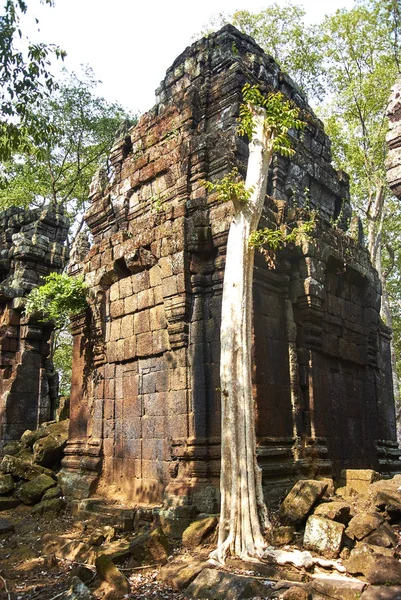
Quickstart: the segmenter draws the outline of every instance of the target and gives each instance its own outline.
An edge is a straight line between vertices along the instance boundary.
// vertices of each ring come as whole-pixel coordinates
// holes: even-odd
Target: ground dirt
[[[16,509],[1,512],[0,516],[14,524],[15,532],[0,535],[0,600],[53,600],[69,589],[74,572],[83,564],[43,554],[41,550],[41,539],[43,535],[50,533],[57,537],[61,535],[84,542],[88,541],[94,529],[94,524],[76,520],[67,512],[58,516],[37,516],[31,514],[29,507],[21,506]],[[128,567],[126,562],[118,565],[131,586],[131,592],[128,598],[158,598],[168,600],[182,600],[184,596],[156,580],[159,567]],[[92,581],[86,583],[96,599],[104,598],[108,591],[106,586],[100,582],[93,565],[84,565],[93,572]],[[118,538],[132,539],[133,533],[117,535]],[[174,561],[174,552],[169,559]]]

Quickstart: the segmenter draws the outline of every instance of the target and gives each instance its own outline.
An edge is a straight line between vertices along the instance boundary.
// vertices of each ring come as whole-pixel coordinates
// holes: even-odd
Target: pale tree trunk
[[[218,547],[211,557],[223,563],[228,552],[244,559],[262,557],[265,547],[263,532],[269,525],[262,487],[261,471],[257,464],[254,403],[252,392],[251,360],[252,326],[252,292],[254,251],[249,244],[249,235],[257,229],[263,208],[267,185],[268,169],[272,155],[272,141],[263,124],[264,111],[260,110],[255,117],[255,131],[253,139],[250,143],[246,182],[246,189],[254,189],[247,203],[234,202],[235,212],[229,231],[223,289],[221,335],[221,364],[220,369],[222,418],[221,461],[221,505]]]
[[[392,330],[392,318],[386,283],[386,279],[382,269],[382,234],[384,214],[383,212],[384,198],[384,190],[382,184],[377,191],[372,212],[368,211],[368,248],[372,264],[376,268],[382,287],[381,316],[388,327]],[[396,353],[393,338],[391,338],[390,345],[393,390],[396,413],[397,440],[401,445],[401,414],[399,384],[397,375],[396,364]]]

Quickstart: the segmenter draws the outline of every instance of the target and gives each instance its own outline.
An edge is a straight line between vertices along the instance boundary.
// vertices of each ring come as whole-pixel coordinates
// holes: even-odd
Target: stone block
[[[195,548],[201,545],[204,541],[215,529],[217,527],[218,521],[217,517],[206,517],[206,518],[195,521],[183,532],[182,537],[182,543],[184,547],[191,548]]]
[[[361,540],[377,529],[383,524],[384,520],[382,516],[377,513],[361,513],[352,518],[348,525],[346,530],[346,534],[352,539]]]
[[[133,336],[134,334],[134,315],[127,315],[121,318],[121,332],[120,334],[123,339],[129,338]]]
[[[153,331],[166,328],[167,327],[167,323],[165,315],[164,307],[160,305],[150,308],[150,329]]]
[[[368,582],[374,585],[401,585],[401,563],[397,558],[383,557],[377,557],[374,563],[370,565],[366,572],[366,578]]]
[[[139,312],[134,315],[134,333],[137,334],[145,333],[150,331],[150,310],[144,310]],[[148,355],[152,354],[151,353],[151,347],[150,345]],[[143,354],[140,355],[143,356]]]
[[[19,488],[17,492],[17,496],[24,504],[31,505],[37,503],[42,497],[45,492],[49,489],[56,486],[54,479],[44,474],[38,476],[24,484]]]
[[[0,478],[0,496],[2,496],[11,492],[15,489],[15,485],[14,480],[11,474],[7,474],[5,475],[1,475]]]
[[[284,521],[296,526],[301,524],[306,520],[308,515],[313,507],[323,494],[327,487],[327,483],[314,480],[299,480],[294,486],[282,503],[280,509],[280,518]]]
[[[152,354],[152,335],[151,331],[146,333],[141,333],[136,336],[136,353],[138,357],[148,356]]]
[[[347,494],[349,495],[352,490],[360,494],[367,494],[370,484],[380,479],[380,474],[371,469],[345,469],[341,471],[340,480],[340,485],[347,487]]]
[[[96,570],[98,575],[102,580],[107,581],[118,595],[118,597],[123,597],[129,594],[131,589],[128,581],[122,573],[108,556],[104,554],[100,554],[95,561]]]
[[[130,277],[125,277],[119,281],[119,293],[120,299],[124,299],[133,294],[133,289],[132,282]]]
[[[351,506],[345,502],[337,501],[321,503],[314,511],[314,515],[323,517],[334,520],[347,525],[351,518]]]
[[[208,568],[201,571],[186,590],[186,595],[191,598],[218,600],[236,600],[260,597],[264,598],[266,595],[266,587],[262,582],[251,577],[236,575],[229,573]]]
[[[353,578],[346,578],[339,575],[331,575],[317,577],[308,585],[308,589],[311,593],[313,598],[329,598],[345,600],[354,600],[360,597],[366,587],[366,583]]]
[[[149,277],[150,285],[153,289],[157,286],[161,285],[161,267],[158,265],[154,265],[149,271]]]
[[[137,294],[124,298],[124,314],[130,314],[136,312],[138,307],[138,303]]]
[[[130,360],[136,357],[136,336],[134,335],[123,340],[124,344],[123,345],[123,360]]]
[[[164,279],[162,279],[162,293],[164,298],[167,298],[178,294],[177,277],[178,276],[171,276]]]
[[[150,286],[149,277],[149,273],[148,271],[144,271],[134,275],[132,278],[132,283],[133,293],[136,294],[149,288]]]
[[[329,558],[335,558],[339,556],[341,548],[345,526],[341,523],[322,517],[313,515],[308,518],[305,529],[303,544],[305,548],[319,553]]]
[[[148,308],[154,305],[154,296],[153,289],[150,288],[150,289],[142,291],[137,294],[138,310],[142,310],[146,308]]]
[[[110,337],[110,341],[116,341],[121,338],[121,319],[117,319],[111,322]]]
[[[162,330],[153,331],[152,336],[152,349],[154,354],[161,354],[169,350],[170,350],[170,346],[169,337],[167,329],[160,329]]]
[[[125,313],[125,301],[123,300],[116,300],[110,304],[110,315],[113,320],[123,316]]]

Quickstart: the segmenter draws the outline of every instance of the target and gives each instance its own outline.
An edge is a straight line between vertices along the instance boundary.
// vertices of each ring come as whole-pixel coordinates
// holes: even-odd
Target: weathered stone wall
[[[51,325],[38,322],[23,316],[24,296],[40,283],[41,278],[52,272],[61,270],[67,257],[65,244],[68,228],[67,220],[61,211],[52,209],[38,209],[26,211],[19,208],[11,208],[0,213],[0,449],[5,442],[18,439],[26,429],[34,429],[41,423],[51,419],[58,391],[57,376],[49,359],[49,342],[52,329]]]
[[[399,198],[401,198],[401,77],[399,77],[392,89],[388,107],[389,129],[387,136],[388,149],[387,164],[387,178],[391,191]]]
[[[256,260],[254,286],[254,387],[257,415],[258,452],[266,486],[283,485],[300,476],[330,474],[346,466],[379,468],[382,457],[396,453],[393,403],[388,354],[388,330],[379,322],[380,286],[365,249],[342,232],[351,217],[347,176],[332,169],[329,139],[296,86],[251,39],[229,26],[188,48],[170,68],[157,93],[159,102],[115,147],[110,158],[115,172],[110,182],[101,173],[91,188],[91,206],[85,218],[93,236],[94,245],[75,271],[83,273],[92,291],[91,310],[74,322],[74,378],[71,399],[71,429],[64,462],[64,489],[79,499],[92,493],[142,502],[160,502],[163,496],[173,502],[193,502],[203,511],[217,510],[220,442],[219,338],[222,286],[228,230],[232,214],[230,204],[220,204],[213,195],[207,195],[201,180],[217,180],[235,165],[245,172],[248,151],[246,141],[235,134],[242,87],[248,81],[266,88],[278,88],[301,107],[308,124],[302,136],[294,132],[295,158],[289,159],[274,157],[262,225],[274,226],[307,216],[306,208],[319,212],[315,240],[278,253],[270,267],[260,254]]]

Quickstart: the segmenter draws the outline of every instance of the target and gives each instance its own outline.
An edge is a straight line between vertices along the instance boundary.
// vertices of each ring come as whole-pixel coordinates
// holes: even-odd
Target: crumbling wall
[[[387,178],[391,191],[399,198],[401,198],[401,77],[399,77],[392,89],[392,93],[390,97],[388,108],[389,126],[389,130],[386,138],[388,146],[388,154],[386,163],[387,169]]]
[[[7,441],[18,440],[25,429],[34,429],[41,423],[51,419],[58,393],[56,375],[49,357],[50,349],[49,344],[53,326],[28,319],[23,315],[24,297],[34,287],[38,285],[43,277],[54,271],[60,271],[65,263],[67,251],[65,245],[68,229],[68,223],[62,212],[58,209],[28,210],[12,207],[0,213],[0,447]]]
[[[274,156],[261,226],[274,226],[309,217],[311,208],[318,212],[316,238],[278,253],[268,265],[261,255],[256,258],[254,285],[254,388],[257,416],[258,453],[267,492],[301,476],[324,476],[347,466],[379,468],[384,454],[397,460],[391,378],[386,362],[389,331],[379,322],[380,286],[365,249],[343,233],[351,217],[347,176],[331,167],[330,141],[297,87],[249,37],[229,26],[189,47],[173,64],[157,92],[157,104],[115,147],[110,158],[115,172],[110,182],[101,172],[91,187],[91,206],[85,218],[95,242],[85,259],[76,267],[92,290],[91,310],[74,321],[74,378],[71,399],[71,426],[62,475],[66,492],[80,499],[95,493],[124,501],[191,503],[208,512],[217,511],[220,450],[219,332],[226,245],[233,207],[207,194],[201,180],[217,180],[236,165],[244,174],[248,155],[247,141],[235,132],[244,83],[256,83],[263,89],[279,89],[301,107],[308,126],[303,134],[293,133],[296,153],[292,159]]]

